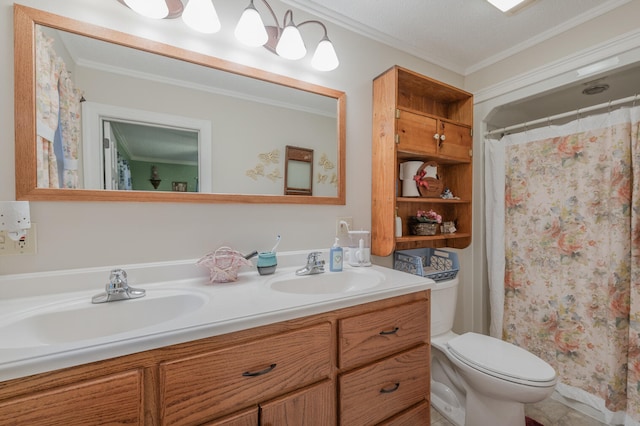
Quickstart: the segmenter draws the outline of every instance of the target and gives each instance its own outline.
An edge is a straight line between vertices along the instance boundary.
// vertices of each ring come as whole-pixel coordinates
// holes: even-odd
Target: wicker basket
[[[240,253],[228,247],[220,247],[214,253],[209,253],[200,259],[196,264],[208,268],[210,272],[210,281],[213,283],[223,283],[236,281],[240,267],[252,265],[253,264]]]
[[[425,236],[436,235],[439,225],[438,223],[421,222],[415,221],[417,220],[412,220],[409,224],[410,230],[413,235]]]

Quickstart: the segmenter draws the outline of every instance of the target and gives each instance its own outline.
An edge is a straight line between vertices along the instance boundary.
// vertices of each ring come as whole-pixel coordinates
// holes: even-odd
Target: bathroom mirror
[[[345,93],[194,52],[19,5],[14,5],[16,181],[16,199],[21,200],[44,201],[126,201],[338,204],[345,204]],[[38,182],[38,171],[36,93],[36,34],[38,29],[57,33],[60,39],[80,39],[67,55],[72,58],[82,50],[98,51],[97,45],[110,49],[101,56],[120,58],[116,63],[96,65],[94,58],[81,61],[71,72],[84,99],[82,103],[125,107],[140,111],[178,116],[201,123],[210,123],[208,131],[199,130],[200,135],[210,138],[209,145],[200,140],[198,165],[201,176],[211,180],[195,183],[171,175],[167,191],[159,191],[150,186],[143,190],[115,190],[79,185],[79,189],[42,187]],[[314,165],[324,171],[323,183],[314,185],[313,195],[283,195],[285,146],[300,142],[313,148],[322,164]],[[101,134],[84,150],[85,139],[79,146],[80,156],[97,149],[103,138]],[[80,181],[84,184],[82,169],[93,170],[95,162],[83,164],[84,158],[77,158]],[[153,63],[155,71],[144,70],[135,64]],[[231,118],[223,114],[242,110],[244,115]],[[124,102],[115,95],[127,92],[129,96]],[[145,87],[146,92],[133,93],[134,87]],[[247,128],[255,133],[245,138],[241,137]],[[286,129],[273,123],[290,123]],[[248,116],[250,110],[257,111],[256,115]],[[269,134],[268,126],[277,127]],[[99,160],[95,167],[105,167]],[[225,127],[231,121],[235,126]],[[189,190],[198,187],[199,192]]]

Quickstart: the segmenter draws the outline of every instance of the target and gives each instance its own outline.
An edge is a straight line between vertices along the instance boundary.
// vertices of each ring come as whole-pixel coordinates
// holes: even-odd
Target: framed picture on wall
[[[172,190],[178,192],[187,192],[187,182],[179,182],[173,181],[172,184]]]

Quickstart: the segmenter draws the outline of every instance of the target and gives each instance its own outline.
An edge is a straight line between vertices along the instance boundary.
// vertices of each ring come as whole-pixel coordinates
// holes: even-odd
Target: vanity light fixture
[[[254,0],[250,0],[235,28],[234,34],[241,43],[253,47],[263,46],[274,54],[290,60],[297,60],[306,56],[307,50],[299,28],[308,24],[316,24],[322,27],[324,34],[317,46],[311,62],[314,68],[321,71],[330,71],[338,67],[339,61],[333,45],[328,37],[326,25],[317,20],[308,20],[296,25],[293,20],[293,13],[290,9],[285,12],[281,26],[273,9],[266,0],[261,0],[268,10],[276,25],[265,25],[258,11],[254,5]],[[184,22],[193,29],[205,33],[214,33],[220,30],[221,25],[213,4],[212,0],[189,0],[184,7],[181,0],[116,0],[144,16],[158,19],[182,17]]]
[[[315,51],[312,61],[312,66],[316,69],[323,71],[329,71],[338,67],[339,61],[333,45],[328,37],[326,25],[317,20],[308,20],[296,25],[293,20],[293,13],[290,9],[285,12],[281,26],[273,9],[266,0],[261,0],[268,10],[276,26],[265,26],[254,4],[254,0],[250,0],[249,4],[243,13],[235,29],[235,35],[238,40],[249,46],[263,46],[272,52],[284,58],[294,60],[301,59],[306,55],[307,51],[299,29],[302,25],[315,24],[321,26],[324,34]]]
[[[137,13],[145,17],[155,19],[173,19],[181,16],[186,25],[195,30],[204,33],[211,34],[219,31],[221,27],[219,19],[214,6],[211,0],[190,0],[185,7],[181,0],[116,0],[120,3],[128,7]]]

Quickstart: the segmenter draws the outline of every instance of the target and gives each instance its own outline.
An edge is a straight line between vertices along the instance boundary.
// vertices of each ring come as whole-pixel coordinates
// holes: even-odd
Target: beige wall
[[[200,204],[31,202],[32,221],[38,224],[38,254],[34,256],[0,256],[0,274],[8,274],[85,267],[196,258],[225,243],[243,251],[271,248],[277,233],[282,235],[281,250],[302,250],[329,247],[333,242],[336,217],[352,216],[355,227],[370,228],[371,124],[372,79],[396,63],[457,86],[463,85],[463,77],[330,24],[329,33],[342,63],[336,71],[324,73],[314,71],[309,64],[310,60],[295,62],[286,61],[262,49],[241,48],[233,38],[233,26],[246,5],[236,0],[215,0],[224,26],[222,32],[214,35],[201,35],[188,31],[181,21],[154,21],[140,18],[114,0],[67,0],[60,2],[45,0],[23,0],[21,4],[166,42],[272,71],[347,92],[347,204],[342,206]],[[15,200],[13,128],[12,0],[0,0],[0,52],[4,52],[5,60],[0,63],[0,85],[1,101],[0,127],[3,131],[0,147],[0,200]],[[274,4],[282,17],[286,8],[274,0]],[[296,10],[296,20],[301,21],[309,17]]]
[[[374,77],[396,63],[450,84],[475,92],[480,92],[551,62],[590,48],[635,28],[640,11],[640,0],[634,0],[616,11],[497,64],[464,77],[328,23],[330,37],[335,44],[342,64],[336,71],[325,73],[313,71],[307,61],[287,62],[263,50],[252,50],[239,46],[233,39],[232,28],[244,5],[235,0],[215,0],[223,25],[222,33],[205,36],[189,32],[179,20],[159,22],[139,18],[114,0],[67,0],[60,2],[45,0],[23,0],[22,4],[206,53],[345,91],[347,96],[347,201],[345,206],[199,204],[31,202],[32,221],[38,224],[38,255],[0,257],[0,274],[8,274],[74,268],[196,258],[225,243],[243,251],[270,248],[277,233],[282,235],[281,250],[302,250],[329,247],[333,241],[336,217],[353,216],[355,227],[370,228],[371,130],[371,82]],[[488,329],[485,279],[483,229],[481,130],[477,129],[474,150],[476,154],[474,162],[474,234],[472,247],[461,251],[462,284],[456,329],[483,331]],[[5,52],[5,60],[0,63],[0,111],[0,128],[4,130],[0,143],[0,200],[15,200],[13,131],[12,0],[0,0],[0,52]],[[281,16],[286,8],[274,0],[273,4]],[[308,18],[296,10],[297,21]],[[476,127],[480,127],[483,117],[476,117]]]

